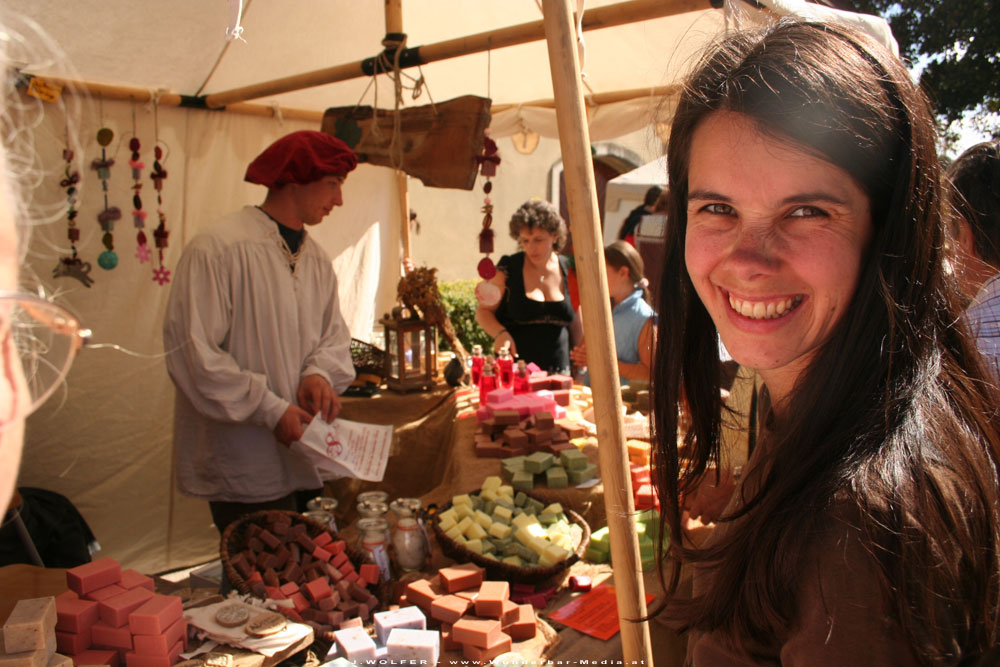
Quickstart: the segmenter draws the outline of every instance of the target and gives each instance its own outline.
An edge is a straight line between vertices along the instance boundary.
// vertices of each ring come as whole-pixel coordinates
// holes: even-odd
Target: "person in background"
[[[262,509],[302,510],[305,501],[322,490],[322,480],[308,460],[291,452],[288,445],[299,439],[314,415],[330,423],[341,411],[338,396],[356,376],[350,353],[351,336],[340,310],[337,285],[330,258],[308,234],[308,228],[321,223],[343,201],[342,188],[347,175],[358,164],[355,154],[341,140],[317,131],[298,131],[278,139],[249,164],[244,180],[267,187],[267,194],[261,206],[247,206],[192,239],[183,250],[166,310],[163,335],[168,371],[177,388],[174,441],[178,488],[186,495],[207,500],[219,532],[241,515]]]
[[[979,347],[996,379],[1000,380],[1000,139],[978,144],[968,149],[949,166],[948,174],[952,187],[952,202],[955,213],[956,238],[955,243],[956,273],[963,291],[971,300],[965,316]]]
[[[671,194],[654,365],[654,478],[670,537],[667,594],[658,614],[674,627],[688,629],[688,664],[700,667],[723,665],[884,666],[972,664],[1000,640],[1000,421],[996,414],[1000,397],[965,327],[954,326],[964,308],[956,283],[946,274],[947,217],[931,107],[899,59],[873,40],[847,27],[785,20],[759,33],[735,31],[712,48],[688,78],[675,108],[667,153]],[[682,501],[718,463],[724,413],[716,331],[737,363],[760,374],[759,436],[720,522],[698,549],[687,540]],[[693,573],[690,595],[679,588],[681,565]],[[681,433],[678,414],[686,404],[691,426]],[[678,443],[685,444],[690,458],[680,461]]]
[[[649,383],[651,368],[652,350],[656,325],[656,315],[649,303],[648,282],[644,275],[644,263],[637,250],[626,242],[619,240],[607,246],[604,250],[608,287],[612,305],[612,318],[619,374],[624,386],[632,379]],[[584,340],[571,351],[571,359],[576,367],[587,367],[586,345]]]
[[[656,209],[657,202],[664,190],[658,186],[651,186],[645,194],[643,204],[635,208],[631,211],[623,222],[618,234],[618,240],[625,241],[635,247],[635,240],[634,240],[636,229],[643,216],[654,213]]]
[[[568,375],[570,371],[570,344],[580,339],[581,327],[571,304],[567,282],[568,260],[557,253],[565,244],[567,232],[565,223],[554,206],[545,200],[533,199],[521,205],[511,218],[509,225],[510,236],[517,241],[522,251],[501,257],[497,267],[498,271],[490,281],[498,287],[502,296],[497,304],[490,306],[479,303],[476,312],[476,321],[494,340],[494,348],[497,352],[507,345],[511,354],[528,362],[532,362],[547,372]]]

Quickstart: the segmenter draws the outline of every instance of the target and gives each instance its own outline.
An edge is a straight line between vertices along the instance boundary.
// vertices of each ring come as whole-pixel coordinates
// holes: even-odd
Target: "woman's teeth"
[[[759,302],[742,301],[730,294],[729,301],[732,308],[738,313],[750,319],[775,319],[796,308],[801,302],[803,297],[799,295],[790,298],[767,302],[757,301]]]

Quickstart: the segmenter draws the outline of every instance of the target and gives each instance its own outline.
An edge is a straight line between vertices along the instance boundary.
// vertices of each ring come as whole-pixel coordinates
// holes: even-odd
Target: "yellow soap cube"
[[[523,562],[521,558],[515,555],[511,555],[504,558],[500,561],[506,563],[519,567],[523,566]]]
[[[479,539],[471,539],[466,541],[465,547],[471,551],[478,554],[482,554],[482,541]]]
[[[502,486],[502,481],[501,477],[497,476],[488,476],[484,481],[481,486],[481,490],[496,489]]]
[[[498,522],[494,522],[489,529],[489,535],[499,539],[507,538],[512,531],[512,527],[508,525]]]
[[[484,528],[488,529],[492,525],[493,521],[491,517],[480,510],[476,510],[474,517],[474,521],[480,525]]]
[[[452,505],[456,507],[460,505],[467,505],[471,506],[472,502],[471,497],[467,494],[453,496],[452,501]]]

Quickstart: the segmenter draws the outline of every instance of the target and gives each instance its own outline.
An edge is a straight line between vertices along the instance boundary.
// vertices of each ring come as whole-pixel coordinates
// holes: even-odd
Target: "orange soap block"
[[[502,628],[506,631],[507,627],[518,620],[519,616],[519,611],[518,604],[508,599],[503,602],[503,610],[500,619]]]
[[[153,635],[134,635],[133,640],[134,652],[139,655],[154,656],[164,656],[169,655],[170,650],[178,641],[182,641],[185,637],[187,626],[185,619],[178,619],[161,634]]]
[[[119,585],[128,590],[129,589],[140,587],[145,588],[150,591],[155,591],[155,584],[152,578],[142,574],[133,569],[127,569],[122,571],[121,580]]]
[[[533,638],[536,632],[536,620],[534,610],[531,604],[517,605],[518,609],[518,614],[516,619],[511,624],[504,627],[503,630],[515,641],[521,641]]]
[[[504,581],[484,581],[479,590],[479,594],[475,600],[475,615],[498,619],[502,616],[504,609],[504,601],[509,600],[510,587],[508,582]]]
[[[124,593],[128,590],[117,583],[108,586],[93,590],[81,597],[96,602],[100,602]]]
[[[74,655],[89,648],[92,642],[90,628],[83,633],[56,631],[56,644],[58,652],[67,655]]]
[[[434,601],[443,595],[443,590],[430,581],[421,579],[410,583],[407,587],[405,595],[409,603],[417,605],[426,611],[430,610]]]
[[[73,661],[74,665],[108,665],[111,667],[118,667],[119,663],[119,656],[118,651],[110,649],[89,649],[79,653],[73,657]]]
[[[453,624],[461,618],[468,610],[471,604],[468,600],[452,595],[445,595],[435,599],[431,606],[431,617],[445,623]]]
[[[94,645],[106,648],[110,648],[132,650],[132,636],[127,625],[119,626],[121,627],[113,626],[102,621],[94,625],[91,629],[91,638]]]
[[[153,593],[144,588],[137,588],[99,602],[99,609],[101,621],[106,624],[113,627],[121,627],[129,624],[129,615],[149,600],[154,597]]]
[[[70,589],[81,595],[97,589],[118,583],[121,579],[122,570],[120,564],[110,557],[106,557],[66,570],[67,585]]]
[[[183,641],[179,641],[168,651],[167,655],[149,656],[151,655],[143,655],[133,652],[126,653],[125,658],[126,665],[129,667],[169,667],[177,662],[179,656],[183,650]]]
[[[452,593],[479,586],[482,584],[484,570],[473,563],[467,563],[459,565],[439,569],[439,574],[443,586],[448,593]]]
[[[441,649],[447,651],[459,651],[462,649],[462,645],[454,640],[452,634],[452,626],[448,624],[441,624]]]
[[[475,661],[481,664],[485,664],[499,655],[510,651],[512,647],[512,641],[511,637],[501,632],[499,638],[496,643],[488,647],[484,648],[477,647],[469,644],[463,644],[463,655],[466,659]]]
[[[179,619],[181,618],[183,613],[181,599],[176,596],[156,594],[129,614],[128,621],[131,632],[137,635],[155,635],[162,634]]]
[[[503,633],[499,620],[464,617],[455,622],[452,626],[452,639],[459,643],[485,649],[495,645]]]

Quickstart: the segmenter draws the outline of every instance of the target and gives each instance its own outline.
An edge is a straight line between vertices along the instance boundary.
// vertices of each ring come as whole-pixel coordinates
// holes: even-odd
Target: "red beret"
[[[273,188],[292,182],[302,184],[313,182],[327,175],[345,175],[357,166],[357,156],[343,141],[323,132],[304,130],[291,133],[275,141],[251,162],[245,174],[245,181]]]

